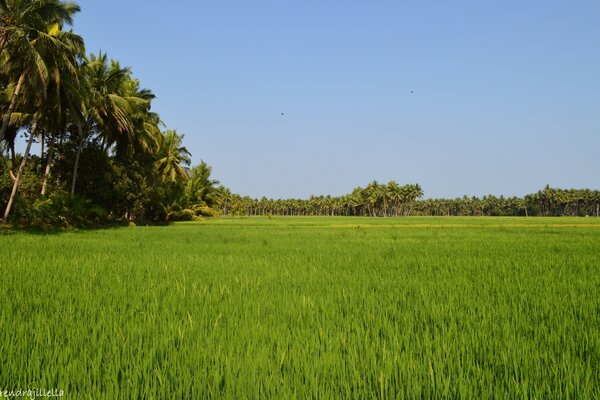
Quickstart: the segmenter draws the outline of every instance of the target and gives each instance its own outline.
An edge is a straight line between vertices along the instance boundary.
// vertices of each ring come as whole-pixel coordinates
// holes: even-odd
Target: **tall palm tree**
[[[376,212],[379,201],[380,203],[381,196],[380,198],[379,183],[375,180],[374,180],[368,184],[365,190],[367,197],[367,207],[372,213],[373,217],[377,215]]]
[[[48,151],[46,165],[42,182],[41,195],[45,195],[53,159],[54,151],[54,141],[57,135],[64,133],[72,120],[79,118],[81,95],[79,79],[79,65],[78,61],[84,54],[85,50],[81,38],[71,33],[66,34],[58,29],[55,35],[64,42],[65,46],[60,52],[49,54],[47,64],[52,76],[47,89],[48,100],[44,104],[45,110],[41,110],[45,114],[44,125],[49,135]]]
[[[227,215],[230,211],[233,200],[233,195],[230,189],[223,186],[216,187],[216,199],[218,207],[222,210],[223,214]],[[214,183],[217,184],[219,183]]]
[[[78,109],[79,118],[75,119],[78,135],[78,143],[71,188],[71,193],[74,195],[81,153],[86,141],[92,136],[98,137],[104,144],[105,149],[109,148],[120,140],[125,141],[134,136],[137,128],[145,133],[151,131],[155,141],[146,147],[157,150],[159,146],[159,133],[154,128],[158,126],[158,116],[149,113],[149,105],[152,93],[140,91],[139,96],[131,95],[133,89],[137,89],[137,84],[132,84],[131,69],[121,67],[117,61],[109,60],[105,53],[101,52],[97,55],[93,54],[88,57],[84,57],[79,67],[79,73],[80,89],[82,94]],[[143,109],[147,110],[145,119],[139,119]]]
[[[115,141],[114,136],[133,132],[133,123],[129,117],[132,111],[131,104],[124,95],[125,86],[130,78],[131,72],[130,68],[122,68],[118,62],[114,60],[109,61],[106,54],[100,53],[96,56],[92,54],[87,62],[87,67],[84,71],[89,82],[90,93],[89,116],[96,132],[101,136],[107,150]]]
[[[34,1],[20,0],[0,0],[0,54],[2,61],[2,67],[10,77],[14,88],[7,108],[3,111],[2,124],[0,128],[0,141],[3,141],[11,115],[26,83],[39,89],[43,95],[48,78],[48,71],[44,62],[43,50],[48,50],[54,47],[63,47],[64,43],[48,29],[54,25],[71,24],[74,14],[80,11],[79,6],[74,3],[55,0],[38,0]]]
[[[83,48],[83,38],[70,32],[63,32],[57,21],[50,21],[45,32],[39,31],[29,32],[33,34],[25,38],[18,37],[17,46],[12,38],[6,42],[6,51],[12,57],[16,56],[22,59],[14,65],[10,63],[6,64],[9,69],[13,68],[21,73],[20,81],[22,77],[31,75],[31,81],[28,82],[28,86],[31,90],[27,103],[36,104],[37,111],[33,115],[33,120],[28,141],[24,155],[14,182],[10,197],[4,213],[3,222],[7,223],[8,219],[18,188],[25,164],[27,162],[32,143],[37,131],[38,124],[49,121],[49,109],[47,101],[48,86],[50,82],[56,81],[59,68],[71,69],[71,65],[68,61],[78,50]],[[2,130],[6,129],[18,97],[18,82],[3,121]]]
[[[29,131],[29,138],[16,176],[14,179],[13,186],[3,217],[3,224],[7,224],[9,215],[21,180],[26,163],[27,163],[31,148],[32,143],[37,131],[37,123],[38,119],[36,115],[33,118],[33,122]]]
[[[398,210],[403,200],[403,196],[402,189],[396,181],[392,180],[387,185],[388,190],[387,193],[393,210],[394,216],[398,216]]]
[[[152,154],[156,154],[160,148],[162,137],[159,125],[162,124],[158,115],[151,111],[151,103],[155,96],[150,90],[140,88],[140,84],[138,80],[128,76],[123,85],[123,90],[122,95],[130,104],[128,117],[131,124],[131,129],[123,132],[112,139],[115,145],[117,154],[124,156],[131,156],[135,153]]]

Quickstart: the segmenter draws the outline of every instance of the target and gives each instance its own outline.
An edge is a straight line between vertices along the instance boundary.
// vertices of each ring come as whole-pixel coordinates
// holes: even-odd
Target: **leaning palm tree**
[[[24,170],[26,164],[28,160],[33,140],[36,134],[37,128],[37,122],[40,118],[36,115],[37,116],[33,116],[33,121],[31,126],[29,129],[29,138],[27,142],[26,148],[24,153],[16,175],[14,179],[12,190],[5,211],[3,218],[3,224],[7,224],[9,215],[14,201],[16,196],[17,192]]]
[[[24,155],[15,179],[9,200],[4,213],[3,222],[7,223],[25,165],[27,161],[33,140],[37,132],[37,126],[49,121],[50,109],[47,104],[49,83],[56,80],[56,73],[59,67],[69,68],[69,63],[65,62],[75,52],[74,48],[83,48],[83,39],[71,32],[64,32],[60,30],[60,26],[57,21],[50,21],[45,31],[32,31],[25,37],[12,37],[6,42],[5,51],[10,59],[17,57],[18,61],[4,63],[9,71],[16,71],[20,73],[19,81],[26,76],[30,79],[24,87],[30,92],[27,99],[19,99],[20,90],[18,81],[14,89],[11,101],[3,119],[1,137],[8,126],[17,101],[38,109],[31,113],[33,118],[31,124],[30,134]]]

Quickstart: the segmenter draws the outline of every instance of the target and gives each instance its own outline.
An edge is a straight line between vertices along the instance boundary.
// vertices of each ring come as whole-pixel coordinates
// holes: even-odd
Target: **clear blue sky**
[[[135,75],[158,96],[155,108],[169,128],[185,134],[185,142],[196,164],[202,159],[214,167],[214,176],[236,193],[272,197],[307,197],[311,194],[344,194],[375,179],[381,182],[421,183],[427,197],[448,197],[491,194],[518,195],[533,192],[547,184],[560,187],[600,188],[600,1],[345,1],[309,0],[203,1],[79,0],[82,10],[76,19],[74,29],[85,37],[88,53],[102,50],[133,69]]]

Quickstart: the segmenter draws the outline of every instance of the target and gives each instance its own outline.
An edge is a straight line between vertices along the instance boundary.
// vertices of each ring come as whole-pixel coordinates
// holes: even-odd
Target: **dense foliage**
[[[385,185],[374,181],[364,188],[358,187],[349,194],[342,196],[312,196],[308,199],[291,199],[279,200],[263,198],[257,199],[231,194],[227,189],[220,189],[220,196],[217,204],[222,214],[241,215],[360,216],[377,216],[381,217],[398,216],[596,216],[600,216],[600,190],[557,189],[547,186],[536,193],[527,195],[523,198],[498,196],[468,197],[453,199],[418,199],[424,195],[419,184],[399,186],[394,180]]]
[[[62,29],[71,23],[79,8],[75,3],[52,0],[2,0],[0,4],[0,113],[2,117],[0,132],[0,202],[4,207],[3,222],[19,225],[82,225],[127,221],[156,222],[178,217],[172,210],[193,210],[178,216],[195,218],[201,214],[215,215],[210,197],[203,197],[200,192],[187,196],[190,178],[194,179],[193,185],[199,186],[201,179],[190,175],[190,154],[182,143],[183,136],[171,130],[161,131],[162,121],[152,110],[153,92],[142,87],[129,68],[125,68],[102,53],[86,55],[82,36]],[[25,150],[22,155],[15,153],[16,142],[23,139]],[[33,143],[39,144],[40,155],[31,155]],[[205,163],[196,168],[207,168]]]

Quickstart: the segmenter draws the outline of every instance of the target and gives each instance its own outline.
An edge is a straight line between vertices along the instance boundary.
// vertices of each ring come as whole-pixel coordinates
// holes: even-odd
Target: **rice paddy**
[[[593,218],[280,218],[217,219],[202,223],[183,223],[167,227],[139,227],[86,231],[42,233],[6,231],[0,233],[0,391],[38,388],[63,390],[66,398],[110,399],[115,398],[379,398],[600,398],[600,220]]]

